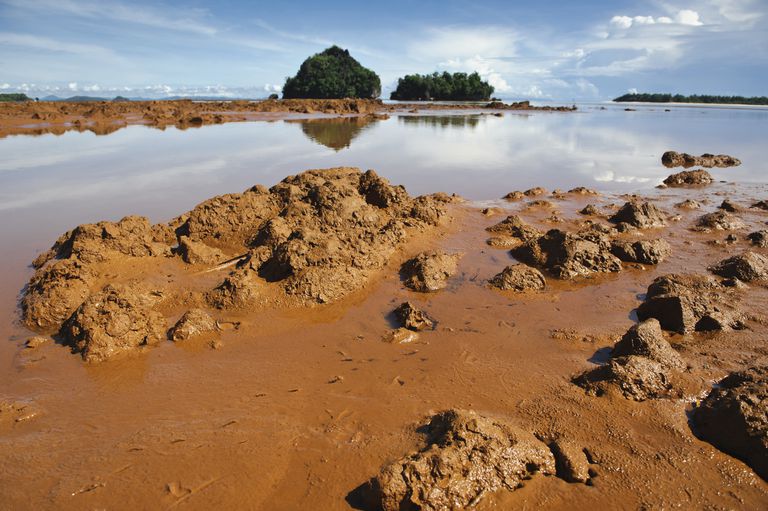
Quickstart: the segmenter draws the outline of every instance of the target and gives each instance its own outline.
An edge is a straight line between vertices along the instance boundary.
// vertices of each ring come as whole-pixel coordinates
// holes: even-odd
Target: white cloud
[[[638,94],[638,89],[636,88],[630,88],[626,91],[630,94]]]
[[[73,91],[77,91],[78,90],[78,86],[77,82],[70,82],[67,86],[69,90]]]
[[[35,35],[9,32],[0,32],[0,45],[6,45],[54,52],[75,54],[85,56],[96,56],[104,58],[116,58],[116,55],[109,49],[95,45],[75,43],[71,43]]]
[[[652,16],[636,16],[632,17],[624,15],[616,15],[611,18],[609,25],[617,29],[624,30],[629,29],[634,26],[662,24],[675,24],[691,26],[700,26],[704,24],[700,21],[700,16],[698,12],[691,10],[686,9],[678,11],[674,16],[674,19],[667,16],[662,16],[655,18]]]
[[[432,28],[425,31],[426,36],[414,41],[409,45],[408,52],[412,57],[421,60],[440,62],[457,59],[466,59],[481,55],[485,57],[502,56],[512,56],[516,54],[515,47],[516,35],[509,29],[490,26],[492,27],[452,27]]]
[[[695,26],[700,26],[704,24],[699,20],[699,15],[696,11],[690,10],[680,10],[675,17],[675,21],[680,24],[684,25]]]
[[[8,83],[3,83],[1,84],[0,85],[0,90],[5,90],[10,88],[12,86]]]
[[[282,91],[282,86],[277,84],[265,84],[264,87],[264,91],[268,92],[269,93],[278,93]]]

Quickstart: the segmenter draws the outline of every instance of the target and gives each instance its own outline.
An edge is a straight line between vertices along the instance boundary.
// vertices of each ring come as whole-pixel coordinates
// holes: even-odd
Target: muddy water
[[[594,399],[569,382],[570,376],[593,366],[633,320],[632,310],[654,276],[675,271],[704,271],[707,265],[747,248],[742,232],[734,245],[711,245],[726,234],[692,234],[686,230],[700,212],[682,212],[680,221],[654,234],[669,238],[674,255],[658,267],[636,268],[575,284],[552,281],[546,293],[522,298],[490,290],[483,283],[512,260],[506,251],[487,247],[484,227],[502,219],[482,217],[476,208],[490,204],[518,210],[523,205],[492,201],[503,193],[536,185],[565,188],[582,185],[604,190],[601,204],[624,202],[617,194],[634,190],[653,196],[668,210],[685,197],[704,201],[709,212],[726,196],[743,205],[768,196],[768,172],[761,154],[768,119],[762,111],[640,109],[636,112],[585,110],[581,113],[490,116],[412,116],[352,125],[282,122],[233,124],[183,131],[130,127],[103,137],[77,133],[0,140],[0,233],[3,238],[0,300],[0,398],[29,403],[30,417],[22,422],[0,422],[0,507],[10,509],[172,508],[347,509],[358,504],[354,491],[386,462],[422,445],[416,429],[430,411],[461,406],[508,417],[540,435],[562,435],[589,449],[596,460],[594,486],[568,484],[557,478],[536,477],[516,492],[490,495],[479,508],[500,508],[762,508],[768,501],[768,485],[741,463],[694,437],[686,421],[687,400],[663,400],[635,403],[613,395]],[[31,273],[26,265],[60,233],[80,223],[143,213],[156,221],[167,219],[208,197],[262,183],[270,185],[291,172],[343,164],[371,168],[414,193],[453,191],[477,201],[455,207],[455,219],[441,238],[412,243],[401,257],[430,246],[466,253],[448,289],[428,296],[407,291],[398,280],[396,260],[381,281],[335,306],[231,318],[244,322],[240,330],[224,333],[220,350],[205,343],[165,344],[132,358],[88,366],[62,346],[51,344],[32,351],[19,348],[28,335],[17,323],[16,297]],[[729,370],[766,361],[764,325],[749,331],[672,338],[704,389]],[[734,154],[745,163],[738,169],[714,169],[715,177],[740,184],[719,183],[705,190],[655,190],[651,187],[669,173],[657,161],[666,149]],[[439,321],[436,331],[423,333],[418,342],[399,346],[381,342],[391,309],[409,298]],[[768,310],[768,291],[755,285],[745,292],[748,311]],[[566,219],[595,198],[552,202]],[[752,229],[765,228],[768,214],[753,210],[742,214]],[[523,210],[522,217],[544,228],[551,210]],[[553,339],[552,329],[574,330],[569,339]]]

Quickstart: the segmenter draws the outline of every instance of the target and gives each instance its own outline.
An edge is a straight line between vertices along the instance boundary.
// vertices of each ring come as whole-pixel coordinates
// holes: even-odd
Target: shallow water
[[[629,313],[655,273],[700,268],[726,256],[731,247],[714,248],[701,256],[704,237],[687,246],[682,225],[670,228],[676,255],[660,269],[629,271],[599,280],[603,287],[553,283],[553,293],[524,303],[491,292],[480,283],[509,261],[506,251],[486,250],[484,226],[496,220],[471,217],[466,230],[439,242],[467,253],[457,288],[422,299],[445,327],[414,348],[395,347],[376,341],[394,304],[413,295],[403,291],[394,271],[360,301],[312,311],[259,316],[239,337],[225,335],[223,351],[167,344],[135,358],[91,367],[61,346],[43,348],[42,355],[21,355],[16,297],[30,275],[29,262],[63,232],[78,224],[141,214],[162,222],[211,196],[245,189],[257,183],[272,185],[285,176],[310,168],[346,165],[372,169],[415,194],[444,190],[476,200],[494,199],[514,189],[585,186],[611,192],[648,191],[672,171],[658,163],[663,151],[730,153],[744,161],[739,168],[711,170],[715,178],[743,183],[768,183],[768,170],[761,152],[768,132],[768,111],[756,110],[638,107],[636,112],[585,106],[580,112],[489,115],[411,115],[370,122],[327,120],[233,123],[183,131],[132,126],[105,136],[77,133],[0,139],[0,332],[14,335],[0,346],[0,398],[33,399],[44,414],[0,441],[0,452],[9,453],[0,481],[13,500],[54,508],[102,507],[121,502],[137,509],[176,504],[190,494],[192,507],[291,508],[346,508],[343,496],[375,473],[383,460],[403,455],[416,442],[408,426],[428,410],[452,406],[516,414],[533,424],[555,424],[598,450],[603,443],[621,473],[636,470],[655,494],[655,504],[708,502],[738,508],[717,490],[722,481],[747,477],[722,454],[709,464],[711,450],[681,448],[690,436],[680,402],[665,401],[644,407],[589,398],[567,381],[603,344],[557,344],[548,335],[551,327],[623,331],[630,322]],[[605,497],[633,503],[634,482],[610,475],[607,461],[603,492],[549,478],[511,496],[517,506],[547,498],[554,507],[569,508],[571,500],[600,507]],[[676,496],[681,482],[653,468],[659,452],[676,468],[692,461],[692,496]],[[709,188],[709,208],[725,193],[743,202],[765,193],[766,187],[745,187],[740,196],[727,184]],[[766,495],[760,482],[740,484],[740,497],[753,504]],[[698,190],[670,190],[667,202],[700,195]],[[616,431],[627,432],[619,441],[605,442]],[[328,383],[335,375],[345,376],[343,386]],[[765,218],[752,211],[752,229]],[[625,444],[642,452],[624,457]],[[576,198],[569,213],[591,198]],[[686,223],[699,213],[686,213]]]

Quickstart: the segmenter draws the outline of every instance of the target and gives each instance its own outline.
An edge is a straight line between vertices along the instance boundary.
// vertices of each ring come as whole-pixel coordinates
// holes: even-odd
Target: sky
[[[605,100],[632,91],[768,96],[768,0],[611,0],[467,1],[439,0],[369,2],[359,1],[263,1],[231,0],[205,1],[53,0],[0,0],[0,92],[23,92],[35,97],[84,95],[158,98],[176,96],[264,97],[280,90],[286,77],[295,74],[303,59],[333,44],[349,49],[355,58],[381,76],[384,98],[396,86],[397,78],[406,74],[439,71],[477,71],[497,89],[495,95],[505,99],[574,100]]]

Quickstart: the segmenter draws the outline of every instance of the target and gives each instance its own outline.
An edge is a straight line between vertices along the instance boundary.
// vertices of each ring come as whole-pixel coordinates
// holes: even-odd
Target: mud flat
[[[392,113],[412,113],[416,111],[482,111],[499,114],[503,111],[549,111],[564,112],[573,111],[576,107],[533,106],[527,101],[515,103],[492,102],[481,104],[406,103],[386,104],[379,100],[359,100],[355,99],[323,100],[289,99],[291,100],[237,101],[209,101],[199,102],[190,100],[98,102],[42,102],[0,103],[0,138],[16,134],[40,134],[49,133],[60,134],[71,130],[92,132],[98,135],[106,135],[129,125],[145,125],[160,129],[172,126],[183,129],[200,127],[204,125],[261,120],[304,118],[308,116],[364,116],[375,118]]]
[[[674,187],[626,197],[577,187],[567,192],[535,188],[479,205],[442,192],[416,197],[374,172],[345,167],[303,171],[269,188],[259,185],[210,199],[168,221],[154,224],[139,215],[72,227],[35,259],[7,336],[16,343],[12,377],[0,396],[0,490],[9,508],[157,508],[352,509],[669,508],[763,508],[768,499],[765,477],[768,253],[760,241],[768,213],[752,205],[764,200],[768,189],[679,179]],[[733,211],[719,209],[725,199]]]

